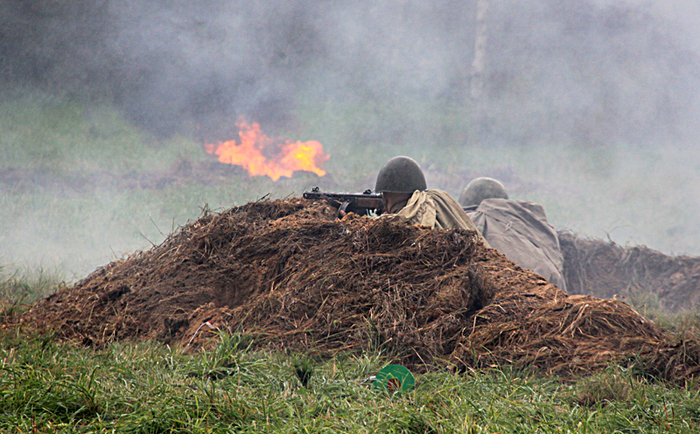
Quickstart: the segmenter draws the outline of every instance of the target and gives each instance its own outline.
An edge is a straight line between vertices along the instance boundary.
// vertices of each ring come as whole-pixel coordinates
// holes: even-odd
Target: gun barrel
[[[322,192],[317,188],[315,188],[311,191],[306,191],[302,194],[305,199],[324,199],[331,202],[335,202],[334,206],[341,207],[346,203],[352,204],[352,207],[348,208],[353,210],[358,209],[364,212],[371,210],[381,211],[384,205],[382,195],[378,193],[372,193],[369,190],[362,193],[349,193],[327,192]]]

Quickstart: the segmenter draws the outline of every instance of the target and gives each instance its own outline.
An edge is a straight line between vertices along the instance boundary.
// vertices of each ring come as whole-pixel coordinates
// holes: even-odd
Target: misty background
[[[696,145],[700,130],[700,5],[686,0],[648,1],[577,0],[490,1],[483,22],[477,23],[477,0],[309,2],[293,0],[272,3],[214,0],[165,1],[107,0],[0,0],[0,268],[46,267],[76,279],[111,260],[161,242],[174,228],[198,217],[204,208],[224,209],[264,197],[287,197],[315,185],[343,191],[360,191],[373,186],[376,173],[387,159],[398,154],[415,157],[425,169],[430,188],[443,188],[455,197],[474,176],[493,176],[502,180],[513,198],[542,202],[554,227],[625,244],[643,244],[669,254],[700,255],[700,187],[700,151]],[[267,135],[320,141],[329,155],[324,178],[302,172],[276,183],[218,163],[203,151],[203,145],[238,137],[234,122],[240,117],[259,123]],[[481,93],[473,96],[475,47],[480,24],[485,36]]]

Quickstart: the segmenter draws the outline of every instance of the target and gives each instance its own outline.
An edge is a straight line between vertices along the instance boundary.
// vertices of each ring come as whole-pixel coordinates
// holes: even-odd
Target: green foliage
[[[578,405],[595,408],[611,404],[618,401],[622,403],[627,402],[631,397],[633,390],[638,390],[640,386],[638,382],[634,381],[617,367],[613,367],[597,375],[587,378],[582,379],[579,383],[573,402],[577,403]]]
[[[51,337],[5,336],[0,339],[0,432],[83,432],[106,431],[147,433],[160,432],[354,432],[423,433],[466,432],[470,433],[515,432],[695,432],[700,421],[700,395],[694,387],[675,388],[636,379],[630,372],[614,367],[595,375],[568,383],[511,370],[496,370],[458,374],[436,368],[417,377],[417,387],[406,395],[392,396],[377,392],[365,379],[390,362],[375,354],[315,361],[308,387],[302,387],[295,373],[298,361],[309,357],[248,350],[246,337],[220,333],[217,348],[193,353],[152,343],[120,343],[99,351],[54,342]]]
[[[0,303],[17,305],[32,303],[49,295],[55,291],[63,283],[59,276],[59,272],[51,272],[42,268],[35,269],[11,269],[10,266],[0,263]]]
[[[51,95],[34,90],[26,90],[20,94],[3,95],[8,100],[0,105],[0,144],[0,168],[38,169],[56,176],[63,176],[99,172],[118,173],[139,172],[168,168],[179,158],[201,159],[205,155],[200,146],[187,139],[176,137],[169,140],[165,150],[162,144],[153,137],[133,127],[111,106],[103,103],[81,104],[64,97]]]

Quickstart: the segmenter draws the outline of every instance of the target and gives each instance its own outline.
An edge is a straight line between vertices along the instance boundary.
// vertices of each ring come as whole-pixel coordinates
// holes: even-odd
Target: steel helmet
[[[494,179],[486,177],[480,177],[471,181],[464,189],[459,198],[460,206],[467,207],[478,205],[484,200],[494,198],[508,199],[507,193],[502,183]]]
[[[420,167],[416,161],[408,157],[402,156],[397,156],[389,160],[380,170],[377,176],[375,188],[376,193],[388,192],[401,193],[412,193],[417,190],[422,191],[427,190],[427,184],[423,173]]]

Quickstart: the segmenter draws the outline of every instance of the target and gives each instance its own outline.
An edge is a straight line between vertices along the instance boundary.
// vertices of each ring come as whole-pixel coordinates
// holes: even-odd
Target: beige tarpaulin
[[[401,210],[394,214],[406,219],[410,223],[416,225],[426,226],[432,229],[438,229],[459,228],[478,231],[476,227],[467,214],[457,202],[446,192],[439,190],[429,190],[425,191],[415,191],[406,204]],[[489,246],[488,242],[479,233],[479,239],[487,246]]]
[[[486,199],[473,211],[468,211],[469,216],[478,229],[487,240],[491,246],[507,256],[512,261],[524,268],[530,269],[565,291],[566,287],[563,275],[563,257],[556,231],[548,222],[543,207],[533,202],[504,199]]]

